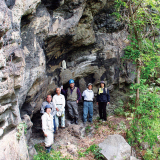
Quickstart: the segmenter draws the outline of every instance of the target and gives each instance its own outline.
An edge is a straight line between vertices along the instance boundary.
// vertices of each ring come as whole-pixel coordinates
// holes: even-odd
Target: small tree
[[[159,87],[152,87],[151,91],[149,88],[150,80],[155,78],[157,72],[156,68],[160,66],[160,43],[158,38],[160,31],[160,0],[129,0],[125,1],[121,0],[116,0],[115,6],[118,12],[113,13],[128,26],[129,37],[130,43],[125,49],[125,58],[131,59],[135,62],[137,67],[136,82],[131,88],[136,91],[135,104],[132,108],[134,111],[134,118],[131,122],[131,126],[128,132],[128,140],[131,145],[136,144],[140,144],[143,142],[147,142],[151,148],[158,140],[157,136],[160,136],[160,122],[159,120],[160,116],[159,112],[160,106],[160,98],[158,94],[160,91]],[[152,150],[151,152],[147,152],[148,156],[149,154],[153,156],[154,151]],[[155,159],[159,156],[159,153],[152,158]]]
[[[128,25],[128,30],[130,34],[130,44],[125,50],[126,55],[125,53],[126,58],[132,59],[136,64],[137,68],[137,76],[136,80],[137,86],[136,95],[135,106],[136,108],[139,104],[139,92],[140,78],[143,77],[141,71],[147,71],[147,73],[142,73],[145,74],[145,78],[149,78],[150,74],[153,74],[154,69],[159,65],[158,47],[158,40],[156,36],[159,35],[160,19],[160,1],[156,0],[129,0],[125,1],[121,0],[117,0],[114,2],[116,2],[115,6],[118,12],[114,12],[115,15],[127,25]],[[156,63],[149,63],[150,61],[154,61]]]

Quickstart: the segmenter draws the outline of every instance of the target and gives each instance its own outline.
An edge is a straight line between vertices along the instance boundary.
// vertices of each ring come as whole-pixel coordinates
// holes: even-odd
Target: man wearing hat
[[[69,114],[71,118],[71,123],[72,125],[75,121],[75,124],[78,124],[78,116],[79,118],[78,111],[78,103],[81,98],[81,94],[79,88],[74,86],[76,85],[75,84],[73,79],[70,79],[69,82],[70,87],[66,90],[61,89],[63,90],[61,90],[64,95],[67,95],[67,104],[69,112]]]
[[[92,90],[92,84],[90,83],[89,82],[88,87],[84,92],[83,90],[82,96],[84,100],[83,107],[83,121],[85,126],[87,119],[88,112],[89,114],[89,122],[93,123],[92,122],[93,112],[93,104],[94,92]]]
[[[109,91],[106,87],[105,89],[105,83],[106,82],[102,81],[100,83],[100,88],[98,89],[97,96],[97,104],[99,107],[99,115],[101,120],[105,121],[107,120],[106,105],[110,103],[110,98]]]
[[[53,130],[53,126],[54,128],[53,121],[53,116],[51,115],[51,111],[52,109],[50,105],[48,105],[50,104],[46,105],[44,111],[46,112],[42,115],[41,119],[42,117],[42,128],[45,138],[45,144],[46,152],[49,153],[51,149],[51,147],[53,143],[53,137],[54,139]]]

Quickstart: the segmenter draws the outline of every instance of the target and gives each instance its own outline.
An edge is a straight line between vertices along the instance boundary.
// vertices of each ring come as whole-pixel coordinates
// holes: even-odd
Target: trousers
[[[61,118],[61,127],[65,127],[65,112],[66,111],[62,110],[62,105],[56,105],[57,107],[61,112],[63,116],[59,117],[56,115],[55,116],[55,120],[56,126],[58,129],[59,125],[59,118]]]
[[[55,119],[55,115],[53,120],[54,128],[54,134],[56,131],[56,126]]]
[[[78,114],[78,105],[76,101],[67,101],[68,111],[69,109],[69,116],[70,114],[71,118],[74,118],[78,119],[79,115]]]
[[[87,116],[89,113],[89,122],[92,122],[93,112],[93,102],[90,102],[84,101],[83,106],[83,122],[86,122],[87,120]]]
[[[100,119],[102,119],[106,121],[107,120],[107,116],[106,109],[107,102],[100,102],[98,103],[99,107],[99,113]]]

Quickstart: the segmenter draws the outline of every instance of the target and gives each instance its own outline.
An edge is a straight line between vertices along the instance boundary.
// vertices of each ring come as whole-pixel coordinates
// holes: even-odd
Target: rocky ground
[[[78,125],[73,124],[71,125],[67,120],[68,126],[64,129],[60,128],[55,136],[55,141],[53,147],[54,150],[59,151],[62,153],[63,157],[67,157],[76,160],[76,159],[85,160],[90,160],[94,159],[94,155],[91,153],[88,154],[84,157],[79,157],[78,151],[79,152],[85,152],[86,149],[90,146],[94,144],[98,145],[106,139],[109,135],[113,135],[118,134],[126,138],[126,129],[129,128],[129,121],[127,120],[123,117],[109,116],[107,122],[103,122],[99,120],[97,118],[93,120],[93,124],[92,124],[88,122],[85,126],[81,120]],[[43,136],[39,136],[41,134],[40,133],[36,133],[39,134],[38,139],[36,134],[33,134],[32,138],[31,139],[34,144],[40,143],[39,144],[39,145],[44,146],[43,140]]]

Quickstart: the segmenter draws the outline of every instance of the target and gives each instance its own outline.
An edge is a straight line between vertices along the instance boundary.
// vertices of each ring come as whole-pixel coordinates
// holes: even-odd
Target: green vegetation
[[[118,116],[123,116],[124,114],[124,108],[123,107],[119,107],[114,110],[114,114]]]
[[[126,126],[125,122],[121,121],[119,124],[119,129],[125,131],[126,131]]]
[[[61,151],[54,151],[52,148],[50,153],[46,153],[45,147],[40,144],[36,144],[35,147],[36,150],[38,154],[34,156],[34,158],[32,159],[37,160],[73,160],[69,158],[69,159],[65,157],[66,158],[63,158],[60,152]]]
[[[151,153],[155,156],[153,148],[156,144],[158,141],[158,140],[157,136],[160,135],[160,123],[159,119],[160,115],[159,109],[160,111],[160,98],[158,94],[156,93],[160,91],[160,88],[158,87],[152,88],[152,92],[149,90],[147,85],[144,85],[143,88],[141,84],[140,94],[141,92],[140,97],[139,104],[136,109],[133,105],[132,108],[135,110],[133,114],[134,114],[134,116],[133,120],[130,121],[131,125],[130,129],[127,133],[128,140],[129,144],[133,145],[134,146],[138,145],[140,146],[142,142],[146,142],[148,143],[150,147],[149,147],[145,157]],[[160,151],[158,154],[157,152],[157,157],[160,156]]]
[[[100,121],[100,117],[97,117],[94,124],[95,128],[96,129],[98,129],[103,123],[101,119]]]
[[[91,126],[87,125],[89,126],[86,126],[85,131],[87,134],[90,132]]]
[[[144,157],[145,160],[160,160],[160,147],[157,147],[151,150],[149,149],[147,149],[147,151]]]
[[[94,144],[92,145],[88,148],[87,148],[85,152],[84,152],[79,151],[78,153],[80,158],[81,157],[85,157],[88,153],[89,155],[89,152],[92,152],[94,156],[95,159],[100,160],[104,158],[104,157],[101,153],[100,151],[102,150],[99,148],[100,147],[95,144]]]
[[[125,115],[127,118],[131,116],[130,120],[131,126],[127,133],[128,142],[132,145],[140,148],[142,142],[145,142],[149,144],[149,147],[146,152],[143,158],[147,160],[159,159],[160,155],[159,148],[155,146],[158,142],[158,138],[157,138],[160,134],[160,120],[159,122],[160,114],[160,94],[160,88],[154,85],[159,83],[158,74],[158,69],[156,69],[160,67],[160,45],[159,41],[160,15],[160,1],[156,0],[130,0],[126,1],[120,0],[116,0],[115,8],[118,11],[113,14],[117,16],[119,21],[124,21],[128,26],[130,45],[125,48],[125,54],[124,59],[130,59],[136,64],[137,68],[136,79],[136,83],[131,86],[133,96],[130,105],[130,111],[133,113],[126,112]],[[116,109],[116,113],[121,114],[123,113],[123,108]]]
[[[26,135],[27,131],[27,126],[25,122],[23,122],[19,123],[19,125],[17,127],[17,133],[16,134],[17,140],[20,140],[21,135],[22,137],[23,131]]]

